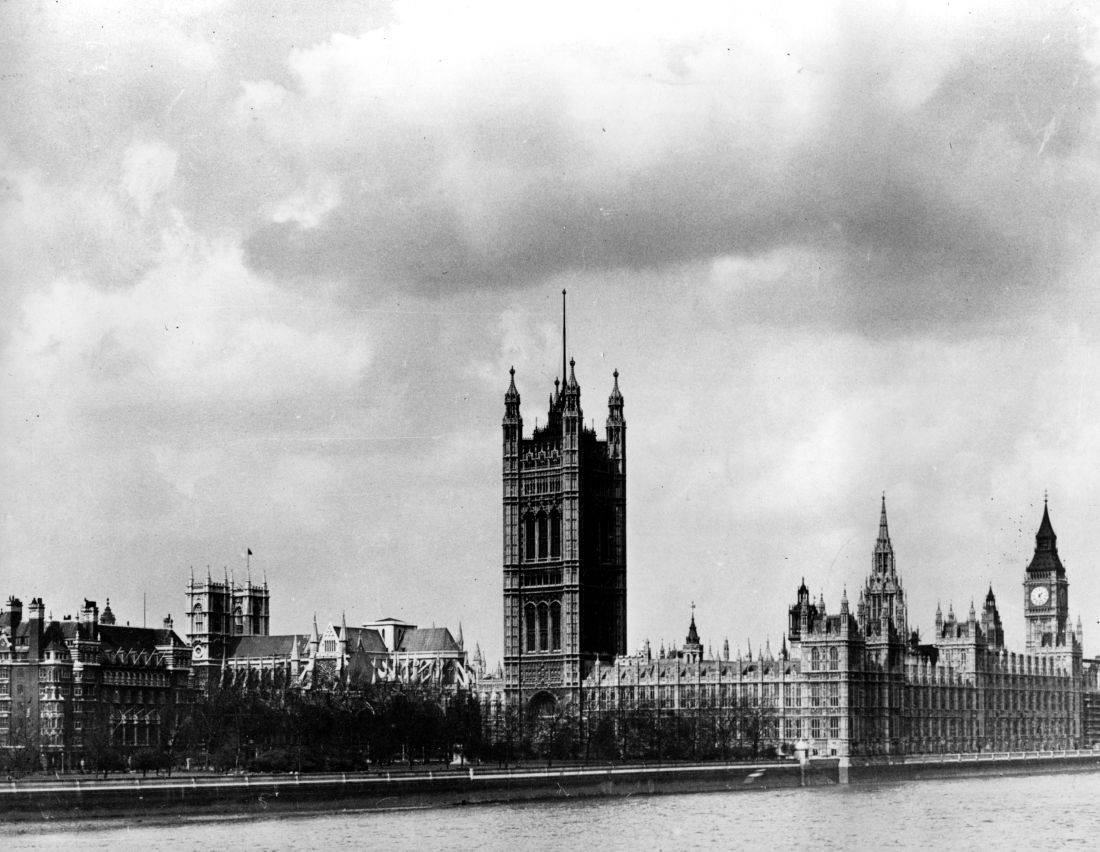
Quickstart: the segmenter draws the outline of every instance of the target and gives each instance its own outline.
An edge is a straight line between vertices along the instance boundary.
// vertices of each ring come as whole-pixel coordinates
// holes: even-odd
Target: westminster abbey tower
[[[566,375],[563,290],[563,356],[561,381],[555,380],[546,422],[525,438],[514,368],[506,396],[503,423],[503,531],[504,657],[506,690],[535,712],[544,712],[577,699],[582,678],[597,659],[607,663],[626,652],[626,426],[616,370],[609,399],[605,440],[584,424],[580,389],[572,359]]]

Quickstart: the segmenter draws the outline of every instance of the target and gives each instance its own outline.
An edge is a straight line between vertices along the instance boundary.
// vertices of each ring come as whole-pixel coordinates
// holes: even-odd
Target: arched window
[[[836,647],[829,648],[829,669],[832,671],[837,671],[839,667],[839,653]]]
[[[524,551],[526,560],[534,560],[536,552],[536,532],[535,519],[533,515],[528,514],[525,518],[524,527]]]
[[[547,604],[544,603],[539,605],[538,612],[538,650],[545,651],[549,649],[548,634],[549,627],[548,608]]]
[[[539,512],[537,517],[538,523],[538,559],[546,559],[548,555],[548,522],[546,512]]]
[[[560,650],[562,646],[561,641],[561,605],[557,602],[553,602],[550,608],[550,632],[551,646],[552,650]]]
[[[205,632],[205,618],[201,603],[197,603],[193,609],[192,626],[192,634],[200,634]]]
[[[811,670],[815,670],[819,669],[821,661],[820,653],[820,649],[814,647],[811,652]]]
[[[524,609],[524,621],[526,640],[525,644],[528,651],[532,651],[536,650],[536,623],[537,619],[535,606],[529,603]]]
[[[561,540],[562,536],[561,519],[560,513],[555,510],[551,513],[550,520],[550,554],[551,558],[559,558],[561,555]]]
[[[234,633],[238,635],[243,634],[243,614],[241,608],[237,607],[234,611]]]

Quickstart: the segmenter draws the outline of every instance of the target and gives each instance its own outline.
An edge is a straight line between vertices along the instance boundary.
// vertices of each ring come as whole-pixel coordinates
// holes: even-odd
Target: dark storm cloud
[[[339,61],[320,48],[299,62],[319,66],[363,60],[361,74],[324,75],[326,88],[302,94],[292,88],[278,108],[288,125],[339,104],[351,134],[332,173],[341,185],[341,204],[315,228],[292,222],[257,223],[246,244],[252,265],[283,277],[347,279],[367,293],[403,286],[425,293],[536,282],[566,271],[669,267],[729,254],[754,255],[786,246],[816,249],[833,258],[845,291],[828,297],[834,314],[856,323],[968,320],[993,309],[1011,311],[1032,288],[1051,286],[1073,246],[1095,229],[1095,74],[1086,56],[1092,31],[1076,14],[1018,15],[1013,21],[982,24],[945,47],[920,43],[938,32],[934,25],[909,37],[891,30],[905,21],[853,11],[837,15],[832,45],[791,40],[790,68],[771,55],[756,63],[728,32],[653,51],[629,68],[631,99],[596,98],[591,114],[579,119],[574,108],[582,92],[616,70],[598,55],[579,65],[559,62],[564,51],[477,68],[462,93],[436,93],[453,121],[440,133],[432,109],[394,119],[385,90],[373,91],[370,72],[378,42],[342,43]],[[657,140],[638,156],[638,137]]]

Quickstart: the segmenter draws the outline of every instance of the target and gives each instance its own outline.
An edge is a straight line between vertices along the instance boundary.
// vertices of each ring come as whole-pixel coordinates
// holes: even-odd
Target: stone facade
[[[6,610],[0,613],[0,747],[37,749],[45,765],[58,767],[76,760],[89,749],[109,745],[126,749],[166,746],[182,709],[189,700],[190,649],[173,630],[170,616],[158,629],[118,625],[108,603],[101,616],[96,602],[86,600],[77,619],[48,620],[41,597],[32,600],[25,617],[21,601],[11,596]]]
[[[546,421],[525,437],[514,370],[505,398],[503,425],[503,506],[504,690],[527,706],[538,704],[543,710],[576,701],[582,681],[597,660],[608,663],[626,652],[626,426],[616,370],[609,398],[605,440],[585,426],[574,362],[570,360],[567,378],[563,354],[562,384],[556,379]]]
[[[721,715],[743,713],[745,706],[759,709],[766,735],[774,745],[791,749],[801,740],[811,754],[832,756],[879,755],[1069,748],[1082,746],[1086,689],[1079,630],[1068,627],[1068,586],[1046,507],[1036,540],[1035,556],[1025,574],[1028,628],[1026,653],[1009,652],[1004,646],[1004,633],[992,588],[987,593],[980,614],[972,604],[964,619],[937,611],[932,642],[926,643],[910,629],[903,585],[895,565],[883,498],[878,536],[872,555],[872,568],[853,613],[845,592],[835,614],[827,612],[823,596],[813,603],[803,582],[788,613],[788,635],[777,655],[766,646],[755,655],[731,657],[727,646],[720,658],[704,658],[693,617],[685,648],[654,656],[648,651],[593,667],[584,681],[576,709],[589,724],[599,715],[617,715],[643,707],[656,713]],[[483,699],[491,713],[507,697],[484,688]],[[1032,592],[1042,584],[1048,593]]]
[[[191,579],[188,588],[189,616],[192,662],[198,689],[218,685],[269,691],[289,689],[355,689],[382,682],[397,682],[455,690],[467,687],[475,677],[462,643],[460,627],[457,641],[447,628],[422,628],[399,619],[387,618],[358,627],[348,627],[344,618],[320,630],[314,616],[311,633],[274,635],[268,634],[270,597],[267,585],[235,584],[230,580],[214,581],[208,576],[205,582]]]

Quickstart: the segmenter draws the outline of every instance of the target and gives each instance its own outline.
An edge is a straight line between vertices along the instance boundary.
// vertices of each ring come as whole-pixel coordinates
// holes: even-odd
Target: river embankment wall
[[[259,775],[235,777],[140,778],[126,777],[106,781],[68,780],[45,782],[23,781],[0,784],[0,819],[41,819],[44,813],[56,818],[77,818],[101,815],[251,812],[324,809],[377,810],[451,806],[515,801],[765,789],[836,784],[836,760],[805,768],[793,762],[648,766],[576,767],[500,770],[480,768],[416,773],[351,773],[332,775]]]
[[[351,773],[316,775],[195,776],[145,779],[129,776],[97,781],[85,777],[54,780],[34,779],[0,782],[0,821],[107,817],[159,817],[306,811],[348,811],[408,809],[541,800],[707,792],[729,792],[934,779],[1074,772],[1100,772],[1100,752],[1083,750],[1072,752],[1032,752],[972,754],[813,760],[804,765],[794,761],[715,764],[497,769],[477,767],[439,771]]]
[[[970,753],[863,758],[852,758],[847,769],[847,783],[872,783],[895,780],[911,780],[979,777],[992,775],[1001,776],[1100,771],[1100,751],[1089,749],[1078,750]]]

